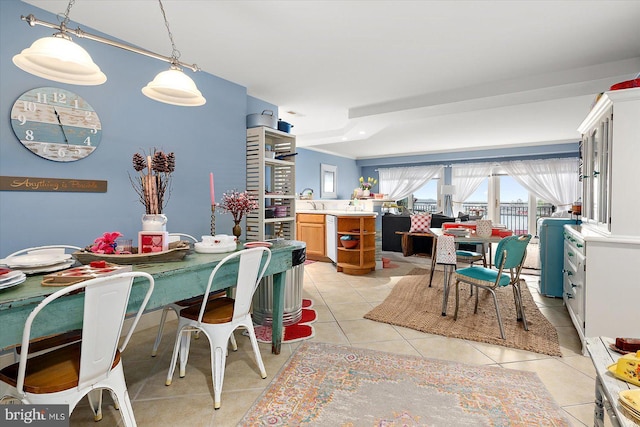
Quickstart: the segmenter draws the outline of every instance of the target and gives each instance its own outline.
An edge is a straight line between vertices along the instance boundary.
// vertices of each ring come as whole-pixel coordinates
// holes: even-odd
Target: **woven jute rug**
[[[384,426],[566,426],[570,425],[563,413],[535,373],[496,367],[473,366],[455,362],[400,355],[365,349],[306,341],[299,346],[238,425],[245,426]]]
[[[452,277],[447,309],[447,316],[442,316],[443,284],[443,271],[435,270],[432,287],[428,287],[429,269],[415,268],[398,282],[384,302],[366,314],[364,318],[429,333],[510,347],[555,356],[561,356],[556,328],[540,313],[525,283],[521,285],[523,302],[529,330],[525,331],[521,322],[517,322],[512,288],[499,288],[497,293],[506,339],[501,339],[492,297],[488,291],[480,289],[478,312],[474,314],[475,296],[471,297],[468,285],[460,283],[460,304],[458,320],[453,319],[455,308],[455,276]]]

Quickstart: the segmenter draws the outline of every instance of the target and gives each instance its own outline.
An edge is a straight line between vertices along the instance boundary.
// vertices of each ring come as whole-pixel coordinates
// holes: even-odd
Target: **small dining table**
[[[454,236],[454,242],[457,244],[480,244],[488,245],[489,253],[489,265],[491,268],[492,258],[492,243],[498,243],[504,237],[497,236],[481,237],[471,232],[466,236]],[[436,265],[436,253],[437,239],[446,233],[446,230],[441,228],[431,228],[430,230],[434,237],[432,246],[431,269],[429,283],[430,287]]]
[[[148,312],[162,308],[169,303],[201,295],[205,290],[211,270],[229,253],[208,254],[200,253],[190,253],[181,261],[141,264],[133,265],[133,271],[142,271],[151,274],[155,282],[155,288],[145,309]],[[24,325],[27,317],[39,302],[60,288],[41,285],[43,274],[30,276],[20,285],[0,291],[0,352],[10,349],[21,342]],[[272,353],[279,355],[281,348],[286,271],[293,267],[293,250],[306,249],[306,244],[300,241],[282,240],[273,242],[271,249],[272,257],[264,276],[273,276],[273,292]],[[55,301],[39,315],[39,320],[33,326],[31,339],[45,337],[81,328],[83,307],[83,293],[66,296]],[[238,260],[225,264],[220,270],[211,289],[212,292],[235,286],[238,268]],[[128,312],[133,312],[142,302],[147,287],[142,279],[138,287],[135,281],[131,292]],[[243,246],[238,243],[238,250]]]

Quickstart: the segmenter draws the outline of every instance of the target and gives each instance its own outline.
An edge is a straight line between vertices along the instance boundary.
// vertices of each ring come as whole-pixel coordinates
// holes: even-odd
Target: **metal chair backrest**
[[[77,246],[69,245],[48,245],[46,246],[31,247],[14,252],[6,257],[7,258],[17,256],[22,254],[45,253],[49,252],[52,253],[64,253],[66,249],[71,249],[75,251],[83,249]]]
[[[168,243],[180,241],[184,237],[190,240],[190,243],[193,243],[198,242],[198,239],[191,235],[184,233],[169,233],[169,236]]]
[[[436,247],[436,264],[442,264],[455,265],[457,262],[456,247],[455,240],[454,236],[447,235],[443,235],[437,238]]]
[[[97,278],[78,283],[61,289],[48,296],[31,312],[26,321],[22,341],[22,351],[20,355],[17,383],[17,390],[23,394],[24,381],[32,323],[38,314],[51,302],[72,292],[84,289],[84,307],[80,367],[78,388],[86,387],[109,375],[117,350],[123,351],[127,345],[150,297],[154,287],[154,280],[152,276],[143,272],[126,272],[115,275]],[[143,277],[148,280],[149,286],[142,302],[122,344],[118,347],[134,278]]]
[[[523,235],[515,235],[506,237],[500,240],[497,247],[495,257],[494,264],[504,269],[510,269],[515,268],[521,264],[524,260],[527,246],[531,238],[531,234],[525,234]]]
[[[218,263],[210,275],[205,294],[209,296],[212,285],[217,272],[224,264],[240,257],[236,282],[234,311],[233,314],[233,320],[238,319],[248,314],[252,304],[253,295],[270,262],[271,256],[271,251],[265,247],[258,247],[243,250],[233,253],[227,256]],[[201,322],[209,299],[204,297],[197,322]],[[261,270],[260,268],[261,262],[266,252],[266,259]]]

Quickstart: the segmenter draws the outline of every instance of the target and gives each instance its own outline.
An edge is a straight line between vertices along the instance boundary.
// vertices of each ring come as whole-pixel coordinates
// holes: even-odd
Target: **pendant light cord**
[[[171,59],[172,57],[172,63],[171,61],[172,66],[177,66],[178,60],[180,53],[175,44],[172,33],[170,29],[168,21],[166,17],[165,11],[161,0],[158,0],[163,17],[166,28],[171,42],[172,48]],[[74,1],[76,0],[71,0]]]

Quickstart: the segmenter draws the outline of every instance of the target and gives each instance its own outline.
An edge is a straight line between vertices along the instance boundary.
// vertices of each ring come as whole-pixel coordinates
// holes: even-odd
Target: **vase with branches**
[[[149,155],[137,153],[133,154],[133,168],[139,174],[133,177],[129,175],[130,180],[134,189],[138,195],[140,201],[145,207],[146,214],[162,214],[170,195],[172,174],[175,169],[175,154],[172,152],[167,154],[154,148]]]

